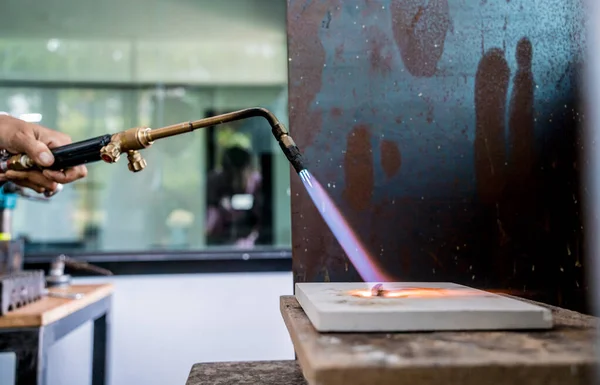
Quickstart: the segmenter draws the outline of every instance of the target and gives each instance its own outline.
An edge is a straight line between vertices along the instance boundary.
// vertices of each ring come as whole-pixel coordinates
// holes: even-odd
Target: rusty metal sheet
[[[583,4],[561,0],[451,1],[445,0],[288,0],[289,84],[290,131],[310,162],[313,174],[327,190],[371,254],[398,280],[449,281],[503,291],[582,310],[585,300],[579,178],[579,128],[583,115],[578,102],[578,79],[584,42]],[[295,281],[354,281],[360,278],[314,207],[298,178],[292,178],[293,269]]]

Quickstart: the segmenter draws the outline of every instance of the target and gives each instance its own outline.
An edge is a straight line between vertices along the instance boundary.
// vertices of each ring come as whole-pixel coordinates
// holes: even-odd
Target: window
[[[55,25],[41,23],[28,31],[20,26],[27,22],[27,14],[16,9],[11,17],[17,21],[3,26],[5,37],[0,42],[0,111],[31,120],[66,133],[76,141],[137,126],[158,127],[243,108],[258,106],[269,108],[287,125],[287,58],[285,32],[285,2],[275,6],[261,7],[261,12],[242,15],[244,21],[231,30],[221,23],[222,32],[174,36],[168,22],[151,29],[131,29],[132,23],[144,24],[147,16],[133,11],[131,23],[118,23],[103,29],[89,12],[80,15],[76,24],[65,23],[63,35],[55,36]],[[156,142],[151,148],[141,151],[149,165],[140,173],[130,173],[124,158],[115,164],[96,163],[88,166],[88,178],[69,185],[49,202],[20,200],[14,215],[15,234],[26,238],[28,251],[97,252],[142,252],[154,250],[202,250],[207,248],[271,246],[290,247],[289,165],[272,137],[266,120],[256,119],[206,129]],[[210,8],[212,18],[237,18],[230,5],[199,1],[185,9],[157,0],[167,19],[193,13],[206,18],[204,10]],[[69,12],[59,12],[53,9],[46,10],[59,20],[68,18]],[[72,0],[61,0],[58,9],[68,8]],[[206,226],[214,221],[216,212],[219,226]]]
[[[289,191],[289,168],[271,136],[267,122],[258,118],[194,132],[156,142],[151,148],[141,151],[149,164],[141,173],[131,173],[123,160],[114,164],[99,163],[88,165],[89,177],[68,186],[50,202],[20,201],[15,216],[15,233],[27,238],[29,250],[67,249],[78,251],[106,252],[169,249],[195,250],[213,246],[227,246],[250,247],[255,244],[285,246],[289,245]],[[18,116],[36,115],[40,117],[40,124],[68,133],[75,141],[138,126],[158,127],[246,107],[244,100],[238,100],[236,90],[196,89],[183,87],[143,89],[32,88],[0,88],[0,110]],[[260,222],[254,242],[247,242],[248,235],[233,234],[245,231],[243,226],[226,226],[220,237],[207,234],[207,223],[210,207],[207,195],[213,186],[207,184],[208,176],[221,170],[222,153],[232,149],[242,149],[250,155],[252,165],[262,181],[257,194],[238,194],[218,196],[219,200],[229,200],[222,208],[241,214],[254,211],[260,200],[264,201],[259,210]],[[250,92],[285,121],[285,110],[276,105],[284,105],[285,90],[278,88],[253,88]],[[218,111],[213,102],[215,93],[225,97]]]

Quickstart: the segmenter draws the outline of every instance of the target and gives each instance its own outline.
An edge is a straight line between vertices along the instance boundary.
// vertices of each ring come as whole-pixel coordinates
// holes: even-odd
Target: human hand
[[[25,153],[37,164],[43,167],[51,166],[55,160],[50,149],[72,143],[70,137],[62,133],[3,114],[0,118],[0,147],[14,154]],[[10,181],[20,186],[30,188],[39,193],[47,192],[54,192],[59,184],[66,184],[85,177],[87,173],[86,167],[82,165],[61,171],[49,170],[8,171],[4,174],[0,174],[0,181]]]

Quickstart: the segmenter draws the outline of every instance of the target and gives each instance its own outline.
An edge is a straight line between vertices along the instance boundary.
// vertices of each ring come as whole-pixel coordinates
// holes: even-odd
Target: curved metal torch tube
[[[146,133],[148,140],[152,142],[160,139],[193,131],[197,129],[245,119],[255,117],[262,117],[266,119],[271,127],[272,134],[278,142],[286,157],[298,174],[306,168],[304,159],[300,151],[284,126],[268,109],[258,107],[246,109],[189,122],[181,123],[161,128],[151,130]]]
[[[150,130],[148,134],[150,141],[155,141],[160,139],[193,131],[197,129],[245,119],[255,117],[262,117],[266,119],[271,127],[276,138],[280,135],[280,127],[286,135],[288,133],[276,117],[271,112],[264,108],[256,107],[227,113],[190,122],[185,122]]]

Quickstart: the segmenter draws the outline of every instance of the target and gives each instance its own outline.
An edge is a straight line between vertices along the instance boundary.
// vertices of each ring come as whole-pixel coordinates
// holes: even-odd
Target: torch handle
[[[100,150],[110,142],[112,136],[108,134],[62,146],[52,149],[51,151],[55,159],[54,163],[48,168],[54,170],[60,170],[69,168],[88,163],[96,162],[101,160]]]

